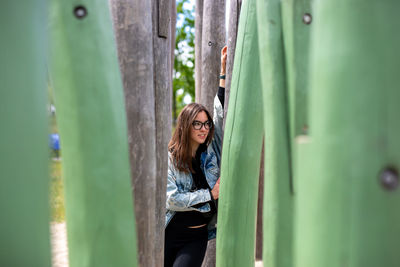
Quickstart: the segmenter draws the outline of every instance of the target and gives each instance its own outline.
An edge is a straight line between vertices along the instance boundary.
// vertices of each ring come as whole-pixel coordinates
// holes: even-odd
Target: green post
[[[9,0],[0,2],[0,31],[1,35],[0,50],[0,79],[1,83],[0,96],[0,120],[2,124],[0,134],[0,209],[2,213],[0,223],[0,266],[25,267],[23,266],[42,267],[51,267],[50,252],[49,221],[48,161],[49,155],[47,139],[48,129],[46,109],[47,100],[45,59],[46,43],[46,1],[36,0],[15,1]]]
[[[313,19],[312,4],[313,0],[281,0],[281,7],[283,35],[284,42],[282,45],[285,51],[285,60],[286,78],[289,118],[291,144],[292,150],[295,150],[293,142],[296,136],[306,134],[308,129],[307,116],[307,97],[309,89],[309,68],[310,38],[311,30],[314,24]]]
[[[262,83],[264,110],[265,140],[265,165],[264,198],[263,227],[264,236],[263,241],[263,264],[267,267],[279,266],[284,267],[293,266],[293,254],[292,250],[293,234],[293,203],[294,199],[292,191],[291,160],[289,122],[289,106],[285,67],[285,57],[283,39],[281,4],[281,0],[257,0],[257,9],[260,64]]]
[[[398,10],[400,9],[400,2],[394,0],[374,1],[338,0],[340,1],[319,1],[315,3],[315,21],[312,35],[311,64],[310,130],[309,143],[304,145],[298,160],[298,191],[296,233],[296,261],[298,267],[332,267],[343,266],[354,267],[399,266],[400,256],[398,249],[400,242],[400,194],[398,173],[400,165],[400,107],[399,103],[400,95],[400,56],[398,52],[400,45]]]
[[[110,14],[107,1],[97,1],[93,0],[78,4],[74,1],[61,1],[53,0],[51,12],[51,72],[54,84],[55,100],[63,154],[63,172],[65,184],[66,210],[70,264],[71,267],[98,267],[137,266],[136,239],[133,203],[131,189],[126,120],[124,105],[123,89],[120,76]]]
[[[295,173],[296,151],[295,140],[297,136],[306,134],[308,126],[307,115],[308,71],[309,73],[308,61],[310,32],[313,13],[311,11],[311,0],[296,1],[290,0],[257,0],[257,15],[258,23],[260,56],[263,90],[265,134],[265,167],[264,228],[264,245],[263,258],[264,266],[294,266],[293,254],[294,228],[295,215],[294,210],[294,203],[296,194],[295,185],[296,180]]]
[[[217,259],[216,266],[220,267],[225,266],[233,267],[254,266],[255,258],[255,240],[259,173],[263,131],[261,86],[259,66],[255,0],[250,0],[243,3],[241,13],[232,79],[230,98],[224,137],[221,168],[221,180],[217,237]]]

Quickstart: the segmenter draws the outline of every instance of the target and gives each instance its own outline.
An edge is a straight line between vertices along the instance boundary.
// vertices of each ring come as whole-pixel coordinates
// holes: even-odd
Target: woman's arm
[[[221,76],[225,75],[226,69],[227,47],[226,45],[221,51],[221,64],[220,83],[220,87],[218,91],[217,95],[214,99],[214,117],[213,119],[215,128],[214,133],[214,138],[211,144],[211,146],[215,153],[217,157],[218,167],[220,164],[221,151],[222,143],[222,132],[224,108],[223,109],[224,98],[224,94],[225,78],[221,78]]]
[[[219,86],[225,88],[225,80],[226,70],[227,52],[227,46],[224,46],[221,51],[221,66],[220,77],[220,81]]]

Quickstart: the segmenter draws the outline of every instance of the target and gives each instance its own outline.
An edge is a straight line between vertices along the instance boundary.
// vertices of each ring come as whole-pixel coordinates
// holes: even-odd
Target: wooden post
[[[203,8],[204,0],[196,0],[195,7],[195,102],[199,103],[201,98],[202,73],[202,47],[203,13]]]
[[[56,1],[52,1],[51,20],[51,76],[54,83],[55,101],[57,109],[57,118],[63,152],[63,176],[65,180],[66,211],[69,253],[70,267],[137,266],[136,239],[135,222],[131,190],[126,118],[124,108],[124,99],[109,9],[107,3],[93,0],[78,5],[73,1]]]
[[[206,106],[211,113],[213,112],[213,100],[215,95],[218,90],[219,81],[220,63],[221,59],[220,58],[222,48],[225,44],[225,0],[204,0],[203,9],[201,54],[201,90],[200,103]]]
[[[400,230],[400,216],[398,209],[400,202],[399,179],[398,173],[400,166],[400,125],[398,117],[400,110],[398,103],[400,96],[398,71],[400,67],[400,56],[397,52],[400,45],[400,36],[396,33],[400,25],[398,18],[398,12],[400,5],[399,1],[342,1],[317,1],[314,6],[310,67],[310,130],[308,142],[300,145],[302,149],[298,161],[298,199],[296,205],[296,262],[299,267],[333,266],[366,267],[378,266],[393,267],[399,265],[400,259],[398,251]]]
[[[1,82],[0,97],[0,119],[1,123],[0,140],[0,168],[1,172],[0,193],[1,226],[0,231],[0,266],[17,266],[50,267],[49,203],[48,146],[48,127],[46,109],[47,94],[46,83],[46,49],[47,36],[46,32],[47,16],[46,1],[38,0],[15,1],[7,0],[0,3],[0,31],[1,35],[0,54],[0,78]]]
[[[201,26],[201,36],[199,41],[196,41],[196,45],[199,45],[201,40],[201,48],[196,48],[201,50],[201,54],[196,54],[196,62],[201,62],[197,68],[201,68],[201,72],[196,73],[197,84],[196,85],[196,101],[206,106],[209,112],[213,114],[213,100],[219,86],[220,58],[222,48],[225,44],[225,0],[198,0],[196,3],[202,2],[203,15],[200,21],[201,25],[197,29]],[[207,252],[202,266],[212,267],[215,266],[215,253],[216,247],[215,240],[211,240],[208,244]],[[200,81],[201,78],[201,86],[198,88]],[[196,13],[196,18],[198,18],[198,13]]]
[[[237,33],[239,22],[240,12],[241,8],[242,0],[230,0],[230,4],[229,8],[230,8],[229,16],[228,33],[227,42],[228,48],[226,68],[225,100],[224,107],[224,125],[225,125],[229,103],[229,99],[231,83],[233,68],[234,60],[236,45],[237,37]]]
[[[171,1],[171,24],[170,22],[171,30],[171,36],[170,40],[171,42],[170,46],[171,52],[170,50],[171,62],[170,60],[171,64],[170,70],[171,72],[170,76],[171,80],[171,89],[172,87],[173,74],[174,66],[174,58],[176,39],[176,26],[177,16],[176,1]],[[172,100],[172,95],[171,97],[171,102]]]
[[[257,198],[262,140],[263,136],[263,111],[259,63],[258,46],[255,1],[251,0],[243,2],[241,19],[238,31],[238,40],[236,50],[230,99],[230,105],[226,122],[223,146],[221,169],[221,180],[218,221],[217,240],[217,267],[227,266],[231,267],[254,266],[255,262],[255,243],[257,208]]]
[[[155,113],[156,153],[156,190],[153,197],[155,201],[155,208],[153,211],[155,214],[155,232],[153,241],[149,239],[145,241],[154,243],[154,251],[149,254],[145,255],[146,263],[141,266],[152,266],[150,260],[152,257],[154,261],[154,266],[162,266],[164,263],[164,234],[166,205],[166,186],[168,166],[168,150],[167,152],[168,143],[171,137],[172,125],[171,109],[172,87],[171,53],[171,15],[172,9],[171,1],[167,0],[152,0],[153,18],[153,39],[154,67]],[[142,197],[149,198],[148,192],[141,192]]]
[[[135,199],[135,208],[137,223],[140,266],[155,266],[162,265],[163,259],[163,251],[165,204],[165,197],[167,153],[166,147],[170,134],[171,115],[170,98],[171,91],[170,76],[170,24],[170,5],[169,1],[110,0],[113,12],[115,34],[117,39],[120,67],[123,79],[128,123],[132,181]]]

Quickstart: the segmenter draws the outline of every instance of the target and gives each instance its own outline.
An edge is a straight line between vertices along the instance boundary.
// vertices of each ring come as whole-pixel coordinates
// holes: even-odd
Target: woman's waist
[[[178,227],[186,227],[191,228],[195,227],[196,228],[202,225],[207,225],[210,219],[210,218],[206,217],[205,214],[202,213],[198,211],[186,211],[184,212],[176,212],[170,223],[171,226],[171,224]]]

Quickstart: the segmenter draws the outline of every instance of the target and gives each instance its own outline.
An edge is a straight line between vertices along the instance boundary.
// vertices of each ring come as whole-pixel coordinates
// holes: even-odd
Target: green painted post
[[[400,107],[398,101],[400,97],[400,56],[398,52],[400,45],[398,10],[400,9],[400,2],[394,0],[378,1],[317,1],[315,5],[314,28],[312,34],[310,116],[310,135],[308,144],[304,145],[298,160],[298,189],[296,233],[296,262],[298,267],[330,267],[345,266],[352,267],[399,266],[400,256],[398,249],[400,242],[400,194],[398,173],[400,165],[400,123],[399,119]]]
[[[311,0],[298,1],[288,0],[281,1],[275,0],[257,0],[260,57],[264,97],[265,147],[266,154],[265,161],[265,190],[264,213],[264,247],[263,256],[264,266],[294,266],[293,255],[294,216],[295,186],[296,178],[294,174],[296,147],[294,142],[296,137],[307,133],[307,107],[308,75],[309,70],[308,63],[310,27],[312,21]]]
[[[74,1],[61,1],[53,0],[51,8],[51,72],[54,84],[55,100],[63,154],[63,172],[65,184],[66,210],[70,266],[82,267],[137,266],[135,222],[131,189],[126,120],[124,105],[123,89],[120,76],[110,14],[107,1],[97,1],[93,0],[78,4]]]
[[[255,0],[244,1],[242,6],[233,71],[229,107],[226,123],[223,146],[221,169],[221,180],[217,236],[217,259],[216,266],[220,267],[225,266],[233,267],[254,266],[255,258],[255,242],[258,183],[263,132],[261,86],[259,65]]]
[[[289,153],[290,187],[293,196],[296,195],[296,184],[301,182],[295,174],[296,161],[299,147],[295,140],[300,136],[306,136],[308,133],[308,104],[309,82],[309,60],[311,31],[314,23],[313,20],[314,13],[312,7],[314,0],[281,0],[282,28],[285,66],[287,99],[288,122],[289,140]]]
[[[0,209],[2,213],[0,223],[0,266],[25,267],[23,266],[42,267],[51,266],[50,253],[49,221],[48,162],[48,145],[47,140],[48,128],[46,110],[47,100],[45,58],[47,36],[45,31],[46,25],[46,1],[36,0],[15,1],[9,0],[0,2],[0,31],[1,35],[0,50],[0,79],[1,83],[0,96],[0,120],[2,124],[0,134]]]
[[[285,54],[286,78],[288,94],[288,103],[290,130],[291,145],[294,151],[294,140],[296,136],[307,134],[308,125],[307,120],[307,99],[309,83],[309,62],[310,36],[313,23],[312,0],[282,0],[281,3],[282,22]]]
[[[285,53],[283,43],[283,36],[281,6],[281,0],[257,0],[257,7],[260,65],[261,72],[264,109],[265,141],[265,166],[263,228],[264,235],[263,250],[263,264],[267,267],[279,266],[284,267],[293,266],[293,255],[292,251],[293,235],[293,207],[294,197],[291,191],[291,158],[290,144],[288,100],[285,66]]]

